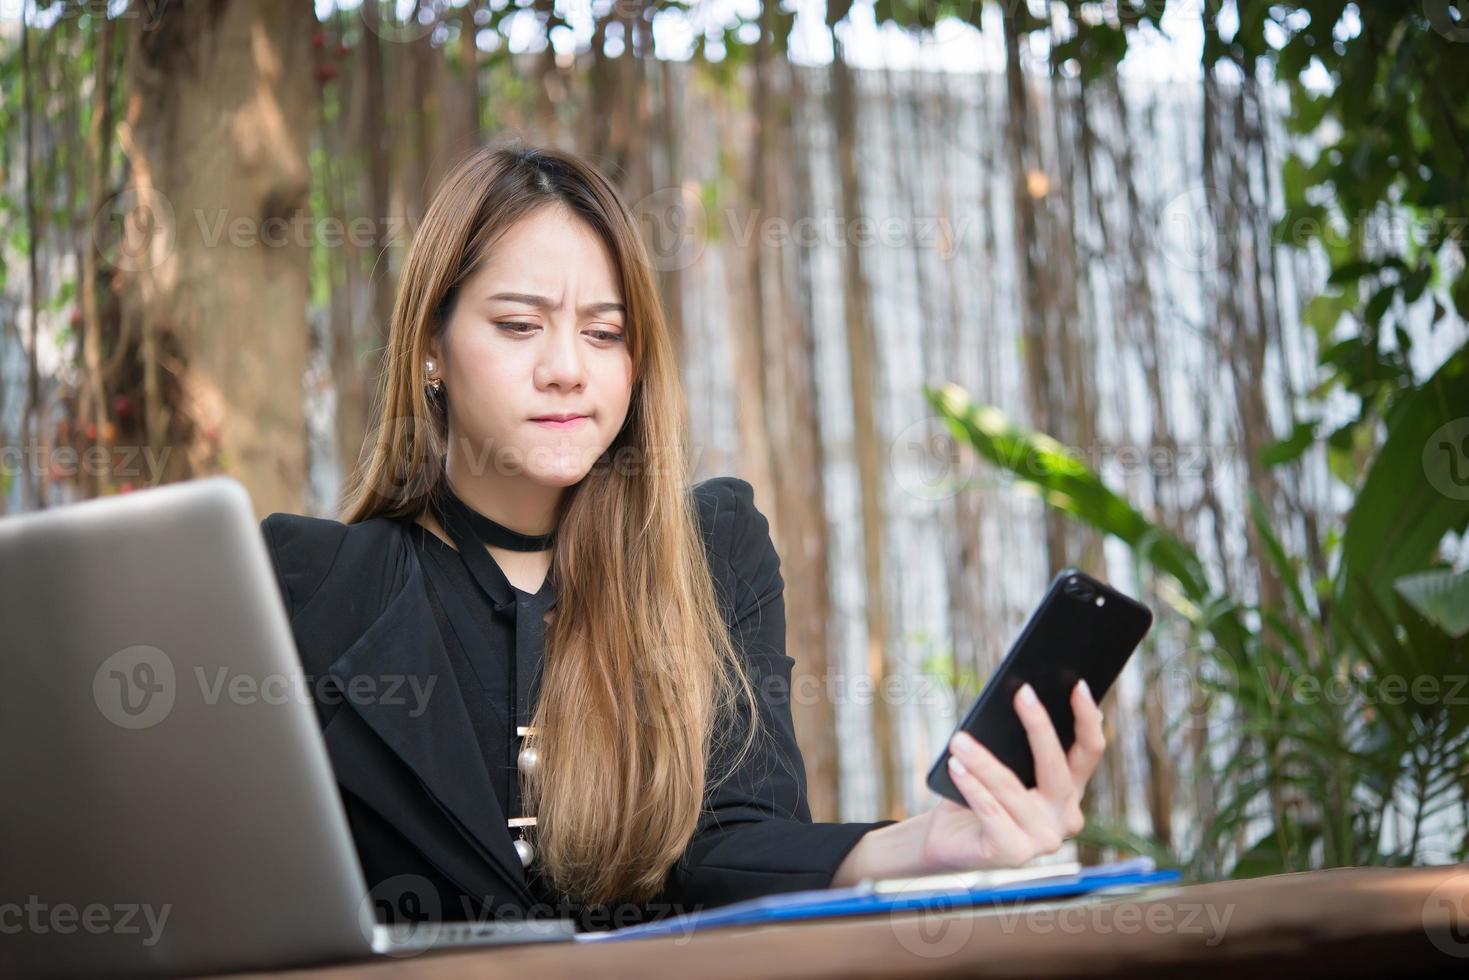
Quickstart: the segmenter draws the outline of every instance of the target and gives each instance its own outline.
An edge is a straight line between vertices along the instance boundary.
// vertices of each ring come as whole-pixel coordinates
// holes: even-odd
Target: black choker
[[[548,550],[554,545],[555,531],[542,535],[533,535],[516,531],[489,518],[470,507],[454,494],[446,480],[442,486],[442,505],[469,526],[483,544],[521,552],[536,552]]]

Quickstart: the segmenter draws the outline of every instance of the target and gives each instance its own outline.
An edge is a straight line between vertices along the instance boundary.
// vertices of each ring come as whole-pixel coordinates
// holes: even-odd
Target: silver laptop
[[[470,944],[571,939],[575,924],[563,918],[479,923],[393,922],[367,890],[263,537],[244,488],[231,478],[213,477],[0,519],[0,976],[165,976],[306,965]]]

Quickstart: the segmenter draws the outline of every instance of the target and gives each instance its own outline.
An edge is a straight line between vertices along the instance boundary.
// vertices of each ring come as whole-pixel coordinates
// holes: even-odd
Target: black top
[[[366,882],[378,909],[407,906],[444,919],[522,916],[543,902],[559,907],[540,884],[539,859],[522,868],[506,820],[520,812],[512,757],[509,664],[522,658],[539,664],[544,634],[529,628],[554,601],[554,568],[540,594],[530,596],[501,577],[476,590],[455,550],[409,519],[375,518],[354,524],[277,512],[261,523],[306,676],[311,690]],[[785,653],[785,607],[779,558],[748,482],[723,476],[694,485],[692,493],[719,605],[757,695],[765,736],[732,777],[709,788],[695,833],[650,914],[718,905],[771,893],[825,887],[842,860],[865,832],[893,821],[814,823],[791,709],[792,657]],[[569,910],[589,929],[627,923],[590,912]],[[463,640],[454,624],[454,605],[465,608],[477,639]],[[517,697],[517,709],[534,703]]]
[[[463,696],[498,797],[507,816],[523,814],[515,758],[519,745],[509,707],[517,701],[515,694],[518,675],[528,672],[533,679],[539,674],[544,658],[544,614],[554,603],[554,584],[549,574],[537,594],[528,593],[505,580],[517,602],[505,612],[500,614],[473,578],[456,549],[419,524],[411,522],[408,531],[422,561],[431,607]],[[473,636],[463,637],[453,623],[445,606],[456,601],[476,628]],[[527,719],[535,707],[533,698],[530,704],[516,704],[516,714]]]
[[[516,735],[516,724],[527,724],[534,708],[535,685],[544,659],[544,617],[555,601],[554,582],[549,574],[535,595],[511,584],[487,550],[489,565],[515,598],[515,604],[501,612],[476,581],[456,549],[416,522],[405,521],[406,529],[422,564],[429,601],[484,761],[503,813],[508,817],[524,815],[516,759],[521,742]],[[555,899],[541,877],[539,859],[528,868],[529,883],[540,900],[553,905]],[[519,677],[529,677],[530,703],[516,696]],[[513,839],[520,831],[506,827]],[[528,836],[535,843],[533,827]]]

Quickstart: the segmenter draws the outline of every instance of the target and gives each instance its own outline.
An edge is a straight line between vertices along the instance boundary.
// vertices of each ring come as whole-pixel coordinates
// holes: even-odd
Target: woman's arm
[[[684,907],[711,906],[778,892],[828,887],[840,862],[865,833],[896,822],[814,823],[810,815],[804,766],[796,740],[791,705],[793,659],[786,654],[783,582],[766,520],[754,506],[752,487],[745,481],[727,477],[704,481],[696,491],[713,571],[732,637],[750,676],[763,729],[755,746],[738,767],[730,768],[730,752],[741,744],[744,730],[720,731],[726,742],[713,753],[712,776],[729,771],[728,778],[708,789],[696,833],[671,873],[666,898]]]
[[[967,735],[955,736],[950,749],[962,767],[952,775],[968,806],[943,799],[933,809],[905,820],[864,823],[812,823],[806,798],[806,781],[790,708],[793,659],[785,653],[785,610],[779,558],[769,533],[769,523],[753,502],[753,488],[743,480],[723,478],[705,483],[712,488],[713,561],[726,564],[714,572],[727,593],[732,637],[751,673],[765,727],[762,749],[710,794],[700,828],[674,875],[691,892],[710,904],[777,891],[853,884],[864,878],[903,877],[954,870],[1017,865],[1054,850],[1082,828],[1080,799],[1105,747],[1100,711],[1083,685],[1072,692],[1077,738],[1069,754],[1064,751],[1043,706],[1024,701],[1025,687],[1015,700],[1036,760],[1038,787],[1027,790],[1012,771]]]
[[[968,805],[962,806],[944,798],[931,810],[863,836],[836,871],[832,886],[852,885],[864,878],[906,877],[955,870],[1017,866],[1058,849],[1067,837],[1080,833],[1084,822],[1079,803],[1105,747],[1101,713],[1083,680],[1072,691],[1071,704],[1076,720],[1076,740],[1069,753],[1063,751],[1050,717],[1026,684],[1017,693],[1014,705],[1026,730],[1036,763],[1037,786],[1028,790],[1008,767],[964,731],[951,738],[951,776]]]

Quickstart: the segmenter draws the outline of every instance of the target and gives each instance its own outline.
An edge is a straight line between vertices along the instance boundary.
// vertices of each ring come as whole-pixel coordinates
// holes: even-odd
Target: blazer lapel
[[[341,682],[344,700],[416,775],[430,794],[489,859],[523,899],[531,900],[524,872],[512,840],[427,597],[422,571],[415,556],[409,558],[409,578],[371,625],[327,670]],[[353,788],[370,801],[372,787]],[[338,744],[332,751],[348,751]]]

